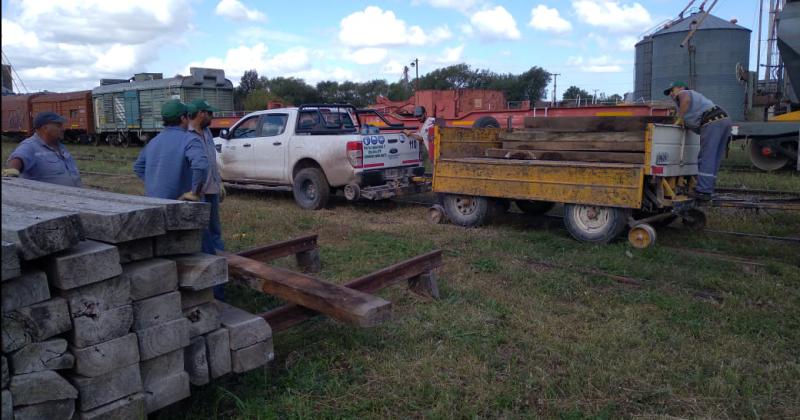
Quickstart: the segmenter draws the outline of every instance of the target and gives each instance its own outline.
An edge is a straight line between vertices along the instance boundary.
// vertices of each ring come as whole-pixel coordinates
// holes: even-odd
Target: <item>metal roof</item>
[[[742,30],[751,31],[749,29],[720,18],[710,14],[703,20],[698,30],[717,30],[721,29],[734,30]],[[674,23],[667,28],[662,29],[652,34],[653,37],[670,33],[683,32],[688,32],[691,28],[693,22],[699,21],[702,16],[700,13],[696,13],[682,19]]]

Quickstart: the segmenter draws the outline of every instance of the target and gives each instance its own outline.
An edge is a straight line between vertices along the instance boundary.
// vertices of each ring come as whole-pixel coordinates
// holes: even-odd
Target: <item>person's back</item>
[[[207,163],[203,146],[202,140],[179,127],[164,127],[161,133],[149,142],[142,151],[135,170],[145,181],[145,196],[173,199],[180,197],[184,193],[192,190],[192,164],[187,157],[187,152],[195,152],[203,156],[202,160]]]
[[[702,114],[715,106],[713,102],[697,91],[687,89],[683,91],[691,97],[689,108],[683,118],[687,127],[691,129],[698,129],[702,124]]]

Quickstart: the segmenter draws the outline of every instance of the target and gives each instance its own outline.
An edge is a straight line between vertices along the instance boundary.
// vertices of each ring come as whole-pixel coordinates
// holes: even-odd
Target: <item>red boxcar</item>
[[[92,95],[90,90],[82,91],[59,93],[51,93],[39,95],[31,100],[31,106],[32,116],[40,112],[48,111],[55,112],[68,120],[64,125],[65,131],[65,136],[67,140],[84,142],[90,141],[95,135],[95,128],[92,104]]]
[[[32,115],[31,100],[40,95],[38,94],[26,94],[24,95],[8,95],[2,96],[2,119],[1,126],[2,134],[14,137],[20,137],[32,135]]]

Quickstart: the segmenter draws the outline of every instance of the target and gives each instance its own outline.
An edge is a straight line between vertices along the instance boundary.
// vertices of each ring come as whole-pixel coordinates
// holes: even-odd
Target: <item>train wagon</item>
[[[67,119],[67,121],[64,125],[65,131],[64,137],[67,142],[88,143],[94,141],[95,131],[94,120],[92,110],[92,92],[90,90],[61,93],[51,93],[38,95],[31,99],[31,111],[33,116],[40,112],[50,111],[58,114]]]
[[[445,216],[453,223],[464,226],[476,226],[509,207],[512,201],[525,213],[545,213],[556,203],[563,203],[565,225],[572,236],[581,241],[606,243],[628,230],[631,243],[638,247],[647,247],[656,240],[655,227],[681,217],[687,226],[697,228],[705,225],[705,216],[687,195],[696,182],[699,135],[674,125],[654,123],[652,118],[564,118],[525,120],[540,127],[511,131],[500,129],[436,128],[433,191],[440,195],[441,205],[431,209],[431,219],[438,222]],[[540,122],[550,120],[554,126],[542,127]]]
[[[163,103],[171,99],[179,99],[185,102],[203,98],[222,112],[233,111],[233,86],[231,81],[225,78],[223,69],[191,68],[189,76],[179,76],[163,79],[159,73],[144,73],[135,75],[132,81],[128,81],[98,86],[91,91],[98,142],[106,142],[110,144],[127,146],[133,143],[146,143],[162,129],[160,110]]]
[[[20,95],[6,95],[2,96],[2,134],[19,140],[32,134],[33,130],[32,125],[33,116],[30,101],[41,94],[22,94]]]

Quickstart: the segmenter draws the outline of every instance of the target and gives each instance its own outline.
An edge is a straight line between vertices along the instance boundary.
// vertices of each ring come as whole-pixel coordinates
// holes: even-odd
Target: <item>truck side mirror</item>
[[[220,132],[220,137],[226,139],[228,139],[229,132],[228,129],[222,129]]]
[[[414,110],[414,117],[417,118],[421,118],[426,112],[425,107],[421,106],[416,106]]]

